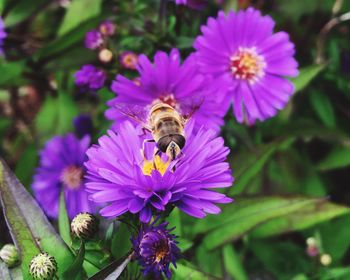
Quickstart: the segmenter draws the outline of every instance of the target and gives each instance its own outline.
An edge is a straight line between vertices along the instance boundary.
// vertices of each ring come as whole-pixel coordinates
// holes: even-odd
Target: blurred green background
[[[198,221],[175,212],[170,218],[180,235],[186,261],[181,262],[175,275],[176,279],[289,279],[297,280],[316,279],[350,279],[350,171],[350,25],[348,21],[350,10],[350,1],[333,0],[287,1],[268,0],[210,1],[205,9],[198,11],[182,6],[177,8],[172,1],[64,0],[0,0],[0,9],[8,34],[4,47],[6,56],[0,59],[0,153],[21,181],[29,190],[35,168],[38,162],[38,152],[46,141],[55,135],[73,131],[72,119],[82,112],[91,114],[94,125],[94,141],[111,125],[104,118],[105,102],[115,95],[106,86],[95,95],[81,93],[74,85],[73,75],[83,64],[90,63],[104,67],[109,73],[109,84],[118,72],[133,78],[135,73],[121,68],[118,61],[103,66],[95,52],[84,48],[83,40],[86,32],[94,28],[103,20],[109,19],[116,23],[118,31],[108,47],[116,57],[123,51],[130,50],[152,56],[159,49],[168,51],[173,47],[180,48],[183,58],[191,52],[193,39],[199,34],[200,25],[205,23],[208,16],[215,16],[219,10],[240,9],[252,6],[273,17],[276,22],[276,29],[288,32],[296,47],[296,57],[300,67],[300,75],[295,80],[296,92],[286,108],[274,118],[251,127],[238,124],[229,111],[222,134],[231,150],[230,160],[236,181],[229,193],[237,202],[224,208],[223,214]],[[308,256],[306,239],[314,236],[320,253],[315,257]],[[11,241],[2,215],[0,221],[0,245]],[[332,260],[329,265],[319,260],[322,254],[329,254]]]

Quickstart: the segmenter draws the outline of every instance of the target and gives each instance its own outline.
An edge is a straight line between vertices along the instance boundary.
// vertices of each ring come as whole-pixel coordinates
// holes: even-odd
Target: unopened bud
[[[315,238],[313,237],[309,237],[308,239],[307,237],[306,244],[309,246],[316,246],[317,242]]]
[[[332,263],[332,259],[330,255],[328,254],[322,254],[320,257],[320,263],[324,266],[328,266]]]
[[[113,53],[108,49],[102,49],[99,53],[99,60],[104,63],[108,63],[112,60],[113,56]]]
[[[74,236],[84,240],[90,239],[95,235],[98,230],[98,221],[95,216],[89,213],[80,213],[72,220],[71,225],[71,230]]]
[[[19,258],[18,253],[16,247],[12,244],[5,244],[0,251],[0,258],[9,268],[16,266],[19,262]]]
[[[30,264],[29,271],[30,275],[36,280],[49,280],[53,279],[56,274],[57,270],[57,264],[54,258],[46,253],[40,253],[33,258]]]

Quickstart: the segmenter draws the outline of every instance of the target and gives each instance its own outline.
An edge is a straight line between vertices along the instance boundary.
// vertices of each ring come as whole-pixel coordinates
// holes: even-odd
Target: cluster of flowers
[[[263,121],[273,116],[285,106],[293,92],[293,84],[284,77],[298,75],[297,64],[294,58],[294,46],[285,32],[273,33],[274,23],[271,17],[261,15],[259,11],[250,8],[244,11],[224,13],[220,12],[217,18],[209,18],[207,24],[201,27],[202,34],[194,41],[195,51],[182,62],[178,50],[174,49],[168,54],[159,50],[155,55],[153,63],[146,55],[140,55],[136,66],[139,76],[136,82],[118,74],[110,87],[118,96],[108,102],[109,108],[105,114],[108,119],[113,120],[113,127],[91,147],[89,137],[85,136],[80,139],[71,134],[66,136],[57,136],[47,143],[41,154],[41,162],[34,179],[33,188],[36,197],[49,216],[57,218],[59,194],[63,189],[70,218],[82,211],[92,212],[99,207],[101,216],[113,218],[129,213],[138,216],[141,223],[139,235],[132,239],[136,258],[140,261],[144,272],[170,277],[170,263],[174,264],[180,255],[175,239],[165,223],[156,224],[159,215],[176,207],[190,216],[202,218],[208,214],[219,214],[220,208],[215,204],[230,203],[232,199],[212,189],[230,187],[233,182],[232,173],[226,159],[230,149],[224,146],[224,141],[218,134],[224,116],[231,105],[237,121],[253,124],[258,120]],[[126,118],[118,108],[119,104],[127,104],[146,108],[158,102],[167,103],[180,112],[200,99],[200,105],[185,128],[186,142],[181,158],[171,161],[164,155],[154,155],[155,145],[151,144],[144,148],[144,140],[151,135],[144,135],[138,126]],[[88,86],[96,90],[96,80],[102,79],[98,72],[93,72],[90,64],[75,74],[78,86]],[[101,31],[95,31],[87,35],[86,47],[100,47]]]

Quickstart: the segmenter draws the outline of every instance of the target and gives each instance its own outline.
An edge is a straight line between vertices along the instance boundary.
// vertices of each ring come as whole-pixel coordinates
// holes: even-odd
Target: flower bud
[[[0,258],[9,268],[16,266],[19,262],[19,258],[18,253],[16,247],[12,244],[5,244],[0,251]]]
[[[309,246],[316,246],[317,244],[317,242],[315,238],[313,237],[309,237],[308,239],[307,237],[306,244]]]
[[[320,257],[320,263],[324,266],[328,266],[332,263],[332,259],[330,255],[328,254],[322,254]]]
[[[41,253],[37,255],[31,260],[31,261],[29,269],[29,272],[32,277],[37,280],[52,280],[55,275],[57,271],[57,264],[54,258],[46,253]]]
[[[73,235],[81,239],[85,240],[90,239],[95,235],[98,230],[98,220],[92,214],[88,213],[84,212],[86,213],[80,213],[72,220],[71,225],[71,230]]]
[[[108,49],[102,49],[99,53],[99,55],[98,56],[100,61],[104,63],[108,63],[112,60],[113,56],[113,53]]]

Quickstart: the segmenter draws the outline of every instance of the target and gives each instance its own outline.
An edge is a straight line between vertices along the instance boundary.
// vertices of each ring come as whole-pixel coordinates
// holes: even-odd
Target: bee
[[[185,125],[193,114],[199,107],[200,105],[193,106],[195,105],[188,106],[189,111],[186,115],[181,113],[171,105],[163,102],[156,102],[149,108],[140,108],[136,105],[129,105],[127,104],[114,106],[123,114],[142,125],[143,129],[150,132],[153,139],[145,139],[143,145],[143,152],[144,150],[144,146],[146,142],[155,142],[158,149],[155,154],[158,155],[164,152],[172,162],[173,161],[180,156],[186,143]],[[143,115],[142,111],[147,111],[147,113]]]
[[[151,128],[151,133],[155,142],[156,142],[159,152],[165,153],[170,160],[174,160],[180,155],[181,151],[185,145],[186,141],[184,128],[186,121],[184,117],[171,106],[165,103],[157,103],[150,109],[149,118],[149,124]]]

